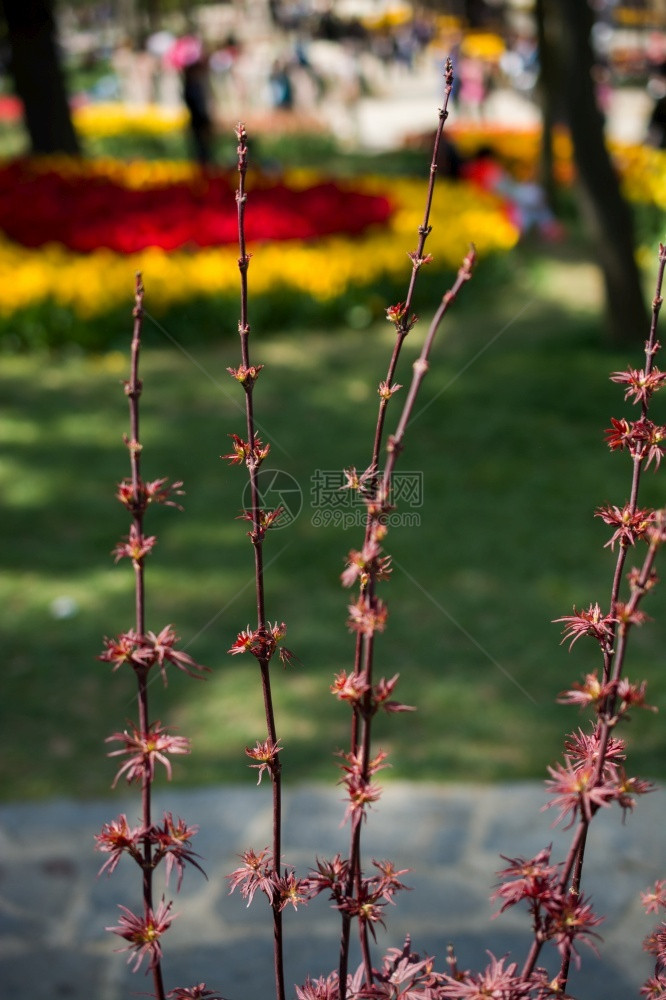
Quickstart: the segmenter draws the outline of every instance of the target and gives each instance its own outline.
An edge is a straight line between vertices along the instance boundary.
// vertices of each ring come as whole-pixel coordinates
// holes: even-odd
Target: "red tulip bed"
[[[237,218],[234,194],[235,176],[220,174],[133,189],[106,175],[89,176],[83,184],[80,176],[55,169],[34,168],[29,160],[17,160],[0,169],[0,227],[11,241],[32,249],[54,241],[77,253],[88,253],[103,247],[122,254],[133,254],[152,246],[171,251],[189,247],[204,248],[237,242]],[[252,192],[252,211],[247,218],[247,237],[249,241],[306,240],[338,234],[353,236],[365,232],[369,226],[386,224],[395,208],[388,196],[345,189],[331,179],[300,188],[280,180],[259,179]]]
[[[163,317],[183,307],[183,320],[205,337],[207,329],[218,329],[221,308],[226,315],[238,299],[236,171],[202,171],[189,163],[164,161],[75,160],[62,158],[24,159],[0,164],[0,272],[13,277],[0,285],[0,340],[20,346],[72,344],[98,348],[113,346],[124,336],[136,271],[144,274],[148,308]],[[357,322],[383,317],[385,307],[404,294],[410,265],[407,255],[414,248],[422,218],[425,180],[400,177],[361,177],[335,180],[311,170],[290,170],[278,175],[255,172],[249,177],[246,234],[253,259],[250,278],[254,320],[268,327],[345,322],[352,308]],[[438,186],[437,219],[430,241],[434,263],[423,278],[432,283],[434,302],[473,240],[480,257],[510,249],[519,237],[502,200],[466,184],[441,181]]]

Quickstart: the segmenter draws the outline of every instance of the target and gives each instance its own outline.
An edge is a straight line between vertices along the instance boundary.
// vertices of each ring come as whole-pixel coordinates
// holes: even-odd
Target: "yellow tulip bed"
[[[77,132],[81,137],[98,138],[124,134],[148,134],[157,135],[185,129],[188,119],[188,114],[185,106],[165,107],[154,104],[135,106],[128,106],[119,102],[101,102],[80,105],[73,110],[73,120]]]
[[[0,237],[0,273],[12,277],[0,284],[0,315],[7,316],[38,301],[50,301],[73,310],[81,318],[95,317],[130,299],[134,272],[142,271],[152,310],[159,312],[176,303],[200,296],[235,294],[238,287],[237,246],[228,239],[220,245],[197,245],[198,227],[187,225],[195,210],[206,213],[206,180],[191,166],[180,163],[150,162],[125,164],[114,161],[75,162],[60,159],[22,164],[18,183],[51,182],[52,196],[46,199],[42,188],[17,201],[15,175],[7,186],[6,211],[15,233],[25,232],[24,239]],[[419,180],[370,178],[330,183],[310,171],[289,171],[275,183],[275,208],[288,196],[307,213],[309,196],[315,209],[319,192],[321,222],[328,229],[326,237],[303,238],[300,224],[309,221],[296,213],[282,222],[280,238],[257,239],[249,244],[253,257],[250,273],[251,294],[260,295],[266,292],[303,293],[323,302],[341,295],[351,285],[368,286],[381,277],[409,277],[408,252],[415,249],[424,208],[425,184]],[[473,239],[481,256],[511,248],[519,236],[500,199],[463,184],[442,181],[437,187],[428,249],[435,259],[430,267],[448,271],[456,269]],[[68,205],[68,215],[80,211],[86,246],[94,235],[89,214],[100,209],[99,187],[110,182],[107,208],[98,224],[106,239],[114,216],[114,203],[126,205],[120,193],[139,192],[124,218],[123,240],[140,224],[144,245],[136,252],[119,252],[107,244],[78,253],[53,239],[34,245],[35,233],[45,226],[45,212],[57,199],[65,181],[77,194],[59,199]],[[220,181],[225,203],[211,197],[210,212],[217,211],[227,231],[235,219],[234,178]],[[365,203],[390,205],[384,221],[359,228],[357,214]],[[173,238],[174,227],[166,234],[159,225],[162,212],[172,211],[177,208],[180,245],[166,249],[159,243]],[[259,177],[250,182],[247,216],[252,221],[252,198],[271,197],[271,182]],[[139,208],[150,194],[155,212],[155,227],[146,234],[147,220]],[[333,198],[330,211],[337,218],[327,219],[320,200]],[[76,216],[67,219],[67,229],[76,238]],[[2,222],[2,173],[0,169],[0,226]],[[88,189],[93,192],[90,211],[86,211]],[[288,225],[294,225],[296,238],[290,239]]]
[[[237,247],[229,232],[235,228],[235,173],[203,176],[196,167],[186,162],[98,159],[86,161],[50,158],[20,161],[19,177],[7,180],[17,161],[0,166],[0,273],[6,278],[0,285],[0,335],[20,313],[55,304],[83,321],[130,307],[134,272],[143,272],[151,310],[158,314],[189,300],[238,296]],[[385,279],[401,288],[409,273],[408,252],[415,249],[424,206],[425,181],[405,178],[367,177],[334,182],[312,171],[290,170],[277,179],[257,176],[251,181],[247,215],[259,228],[248,234],[251,253],[250,288],[252,296],[305,296],[317,303],[326,303]],[[475,243],[480,258],[510,250],[520,236],[502,200],[467,183],[439,178],[437,183],[428,248],[434,259],[429,269],[438,273],[456,270],[471,241]],[[539,131],[453,124],[446,133],[465,159],[484,147],[490,147],[517,178],[533,175],[539,152]],[[129,110],[117,105],[95,105],[76,109],[76,126],[87,137],[136,132],[160,133],[184,127],[183,111],[165,112],[153,107]],[[666,212],[666,153],[644,147],[613,146],[611,150],[629,198]],[[560,183],[569,183],[573,176],[571,142],[565,130],[554,134],[555,171]],[[71,239],[64,239],[56,221],[44,229],[44,206],[60,201],[68,206],[65,227]],[[41,188],[41,199],[20,186],[27,177],[31,185],[52,183],[54,195]],[[263,232],[263,221],[287,205],[287,216]],[[2,177],[11,224],[3,216]],[[118,236],[110,239],[104,226],[114,223]],[[100,220],[87,209],[91,198],[97,212],[102,204]],[[61,185],[69,185],[74,196],[61,196]],[[123,219],[116,218],[118,205],[125,205]],[[164,217],[171,219],[169,233],[164,230]]]

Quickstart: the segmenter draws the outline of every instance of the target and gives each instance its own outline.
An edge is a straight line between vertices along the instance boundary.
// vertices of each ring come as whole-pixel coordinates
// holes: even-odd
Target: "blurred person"
[[[462,56],[459,61],[458,72],[460,81],[458,95],[458,104],[461,113],[474,120],[483,120],[485,113],[485,105],[488,94],[488,83],[486,66],[482,60],[472,56]]]
[[[271,107],[276,110],[292,111],[294,104],[294,92],[288,62],[283,59],[274,59],[268,79]]]
[[[200,39],[193,35],[184,35],[177,39],[165,56],[165,60],[181,73],[182,91],[183,101],[188,111],[191,137],[194,157],[202,167],[212,163],[213,118],[210,109],[211,100],[208,59]]]
[[[188,111],[190,119],[190,129],[195,159],[202,167],[210,164],[212,160],[213,119],[210,110],[210,90],[208,62],[203,52],[197,60],[186,65],[183,69],[183,99]]]
[[[506,170],[490,147],[481,147],[473,158],[464,163],[460,169],[460,176],[481,189],[498,195],[506,200],[508,217],[519,230],[522,238],[533,232],[537,232],[540,237],[548,242],[559,242],[565,237],[565,230],[548,205],[544,190],[530,174],[516,179]]]

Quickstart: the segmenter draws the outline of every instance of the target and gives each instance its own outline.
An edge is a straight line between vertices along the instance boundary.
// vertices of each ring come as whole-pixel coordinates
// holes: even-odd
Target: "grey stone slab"
[[[140,897],[138,870],[124,858],[114,876],[96,878],[104,856],[94,851],[94,833],[122,812],[135,822],[137,799],[121,794],[104,802],[6,806],[0,807],[0,983],[11,1000],[58,1000],[59,996],[96,1000],[122,1000],[151,991],[150,979],[130,971],[124,954],[113,954],[124,943],[103,929],[118,922],[118,902],[137,910]],[[552,839],[554,856],[563,857],[570,832],[549,829],[550,815],[539,811],[544,800],[543,787],[526,783],[476,789],[396,784],[387,786],[383,797],[370,812],[364,833],[365,857],[390,858],[400,866],[414,869],[403,880],[415,890],[397,895],[396,906],[386,907],[387,930],[377,929],[376,961],[388,945],[400,945],[409,931],[418,950],[437,956],[437,967],[443,969],[448,941],[454,941],[462,965],[476,968],[486,963],[486,949],[522,959],[529,944],[529,918],[517,908],[494,921],[489,899],[501,861],[499,854],[532,855]],[[187,871],[173,909],[180,914],[163,942],[168,988],[205,981],[233,1000],[269,1000],[274,995],[270,912],[261,898],[248,910],[239,895],[229,896],[225,877],[238,862],[237,853],[250,844],[259,848],[270,838],[270,803],[262,788],[172,791],[166,787],[155,798],[155,816],[166,809],[202,827],[194,846],[205,858],[208,882],[195,870]],[[666,800],[662,792],[645,798],[623,827],[620,812],[603,811],[593,825],[585,883],[598,908],[608,910],[600,959],[585,949],[581,969],[572,980],[572,991],[583,1000],[626,1000],[650,973],[650,957],[641,953],[641,941],[653,922],[641,913],[637,892],[666,873]],[[285,797],[284,858],[304,872],[318,854],[346,852],[349,829],[338,827],[344,810],[338,787],[289,789]],[[289,984],[330,972],[337,962],[339,917],[324,894],[297,913],[285,912],[285,936]]]
[[[99,957],[68,949],[50,949],[40,948],[3,957],[0,966],[0,980],[2,996],[12,1000],[78,1000],[90,1000],[101,996],[100,985],[103,979],[104,960]]]

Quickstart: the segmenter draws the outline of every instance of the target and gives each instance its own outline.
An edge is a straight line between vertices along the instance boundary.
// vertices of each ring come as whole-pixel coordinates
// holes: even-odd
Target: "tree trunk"
[[[52,0],[0,0],[0,6],[5,16],[10,53],[10,69],[17,95],[24,104],[24,122],[29,135],[32,154],[64,153],[78,155],[80,148],[72,123],[58,50]]]
[[[605,145],[603,116],[597,104],[593,75],[594,59],[591,43],[592,13],[587,0],[545,0],[546,17],[553,32],[562,102],[573,144],[581,212],[589,231],[603,276],[606,302],[606,325],[611,338],[617,344],[647,337],[648,321],[639,270],[634,256],[635,246],[631,209],[621,194],[619,181]]]
[[[542,125],[539,172],[541,184],[544,189],[549,206],[555,211],[557,202],[557,189],[554,174],[553,130],[560,114],[558,95],[557,66],[545,10],[546,0],[535,0],[535,16],[539,57],[539,74],[536,90],[541,113]]]

